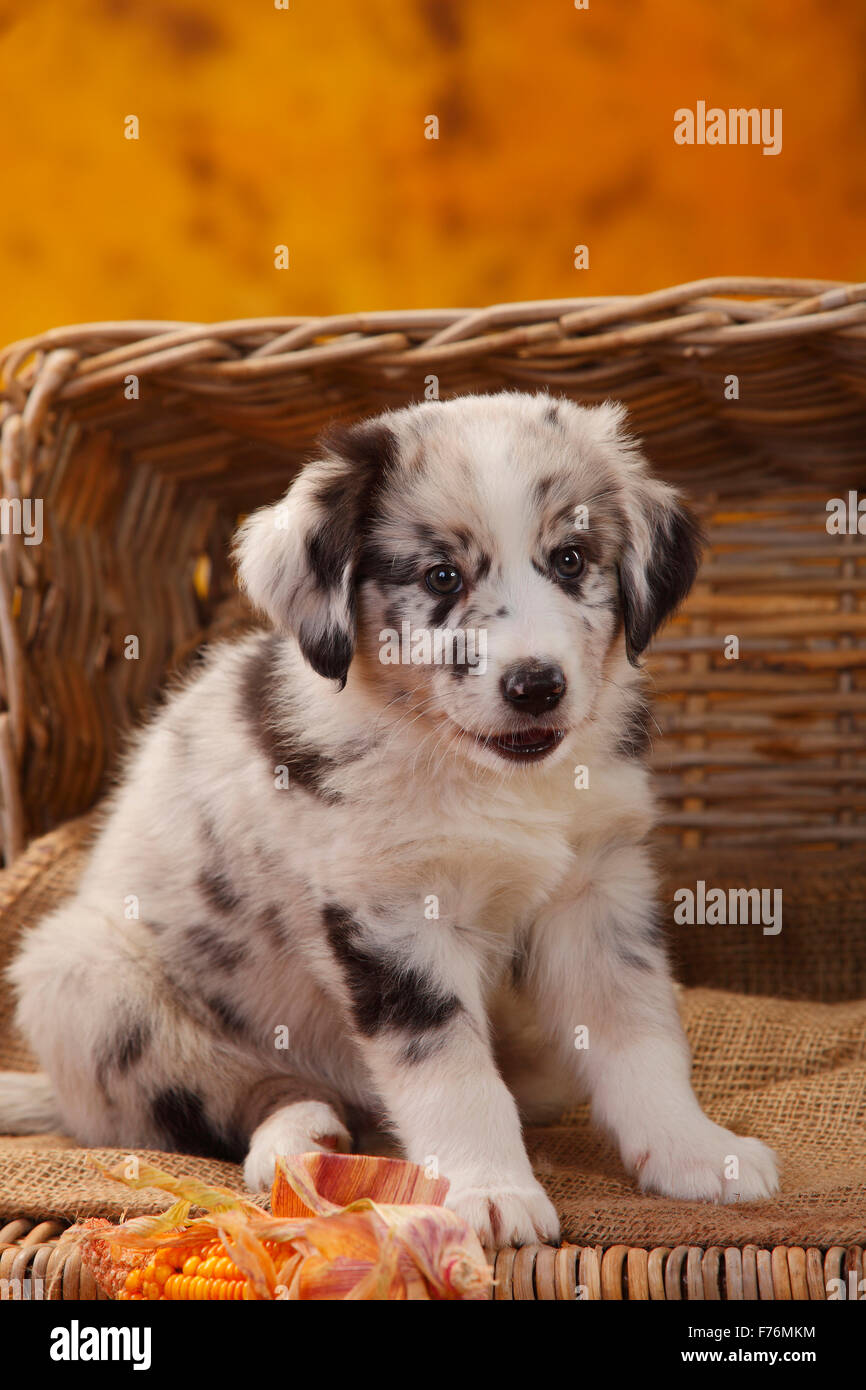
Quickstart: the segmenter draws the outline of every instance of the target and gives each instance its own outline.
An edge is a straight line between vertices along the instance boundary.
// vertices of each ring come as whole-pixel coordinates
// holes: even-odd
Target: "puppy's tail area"
[[[2,1071],[0,1075],[0,1133],[10,1135],[21,1135],[51,1132],[63,1127],[58,1106],[51,1082],[45,1073],[23,1073]]]

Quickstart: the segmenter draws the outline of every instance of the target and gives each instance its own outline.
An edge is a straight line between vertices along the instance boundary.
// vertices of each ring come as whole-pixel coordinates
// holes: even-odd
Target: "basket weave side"
[[[202,640],[246,620],[234,597],[227,542],[238,515],[283,490],[324,425],[430,395],[542,386],[586,403],[620,398],[656,467],[695,496],[710,524],[714,550],[685,618],[667,636],[658,677],[668,705],[663,726],[677,737],[669,831],[688,847],[754,833],[747,816],[756,786],[774,805],[751,808],[769,839],[838,845],[866,838],[861,751],[866,705],[863,537],[828,537],[823,528],[825,498],[866,484],[866,286],[809,281],[717,278],[634,297],[515,304],[483,309],[247,320],[216,324],[110,323],[55,329],[0,353],[0,467],[4,500],[42,499],[46,540],[30,547],[21,533],[0,534],[0,839],[8,861],[30,837],[89,807],[116,757],[119,735]],[[738,623],[747,653],[736,672],[718,667],[718,643]],[[785,777],[786,766],[815,759],[815,785]],[[739,399],[726,399],[725,381],[739,377]],[[128,638],[138,638],[138,653],[129,660]]]
[[[819,1248],[792,1246],[699,1247],[690,1246],[643,1248],[618,1245],[605,1248],[564,1244],[560,1247],[534,1245],[486,1252],[494,1271],[493,1299],[497,1301],[826,1301],[832,1280],[842,1280],[846,1292],[853,1277],[858,1287],[865,1271],[863,1246]],[[32,1223],[24,1219],[0,1227],[0,1301],[20,1299],[89,1300],[106,1298],[81,1264],[80,1249],[57,1243],[61,1223]]]

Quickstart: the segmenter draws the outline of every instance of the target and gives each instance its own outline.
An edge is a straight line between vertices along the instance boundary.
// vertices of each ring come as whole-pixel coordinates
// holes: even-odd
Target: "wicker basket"
[[[282,490],[324,424],[422,397],[435,376],[440,394],[543,385],[587,402],[621,398],[657,469],[685,486],[708,521],[712,550],[685,611],[657,644],[652,665],[658,694],[667,827],[686,845],[762,842],[834,846],[866,839],[866,642],[866,536],[827,534],[825,503],[866,483],[866,286],[732,279],[700,282],[632,299],[527,303],[483,310],[369,314],[320,319],[259,319],[218,324],[110,323],[55,330],[2,353],[2,482],[4,498],[43,498],[45,544],[28,546],[22,535],[3,535],[0,595],[2,849],[11,859],[31,836],[88,807],[99,791],[123,726],[235,604],[226,544],[238,515]],[[139,660],[124,660],[124,636],[139,635]],[[722,655],[728,633],[741,639],[738,662]],[[738,379],[739,399],[725,398],[731,376]]]
[[[219,323],[105,323],[55,330],[0,353],[3,498],[43,500],[44,544],[29,546],[22,534],[0,534],[0,846],[10,863],[34,836],[89,808],[104,785],[123,731],[203,640],[249,620],[233,588],[227,545],[238,516],[281,492],[325,425],[431,395],[542,386],[586,403],[623,400],[658,472],[685,488],[704,519],[711,547],[687,607],[657,640],[650,662],[659,731],[654,760],[663,801],[662,833],[672,860],[723,852],[808,852],[825,880],[866,841],[866,533],[833,534],[826,526],[828,500],[866,494],[866,285],[734,278],[699,282],[637,297],[506,305],[478,311],[445,310]],[[863,1269],[861,1247],[631,1249],[621,1246],[499,1252],[497,1297],[572,1298],[581,1284],[595,1297],[823,1297],[823,1270]],[[29,1221],[0,1230],[0,1241],[25,1241],[0,1253],[0,1276],[63,1272],[53,1296],[86,1296],[75,1270]],[[139,637],[138,660],[123,658],[128,634]],[[729,636],[739,639],[738,660],[724,655]]]
[[[606,1249],[565,1244],[560,1248],[536,1245],[486,1252],[494,1271],[493,1299],[509,1301],[825,1301],[828,1283],[841,1279],[847,1288],[852,1274],[861,1281],[865,1270],[863,1248],[836,1246],[826,1249],[778,1246],[772,1249],[692,1246],[642,1248],[617,1245]],[[58,1243],[61,1223],[20,1220],[0,1227],[0,1299],[104,1300],[89,1270],[82,1267],[79,1249]]]

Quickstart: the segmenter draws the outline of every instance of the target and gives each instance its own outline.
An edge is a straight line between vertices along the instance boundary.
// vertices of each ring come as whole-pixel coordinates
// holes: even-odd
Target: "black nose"
[[[514,664],[504,674],[501,685],[504,698],[517,709],[528,714],[539,715],[555,708],[566,689],[566,681],[563,671],[558,665],[535,662]]]

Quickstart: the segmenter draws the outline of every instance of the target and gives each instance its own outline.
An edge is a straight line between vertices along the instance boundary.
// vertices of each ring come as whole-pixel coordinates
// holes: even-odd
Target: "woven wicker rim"
[[[0,353],[1,399],[27,411],[26,429],[33,437],[51,401],[68,401],[115,384],[131,372],[141,376],[171,369],[203,388],[338,364],[397,372],[429,366],[490,361],[502,353],[538,366],[552,357],[560,368],[564,359],[612,353],[667,340],[689,355],[735,343],[756,343],[833,331],[859,338],[866,332],[866,283],[754,277],[714,277],[635,296],[529,301],[472,309],[441,309],[293,317],[269,317],[200,324],[165,321],[100,322],[60,328],[14,343]],[[79,352],[95,338],[115,341],[117,346],[89,355]],[[53,370],[42,377],[42,361],[22,371],[31,355],[51,355]],[[34,372],[39,374],[43,387],[37,400],[26,401]]]
[[[760,1247],[681,1246],[647,1249],[623,1245],[586,1247],[565,1244],[560,1247],[533,1245],[486,1252],[494,1271],[494,1301],[708,1301],[825,1301],[831,1280],[842,1280],[847,1291],[852,1274],[859,1285],[864,1273],[864,1249],[859,1246],[834,1246],[825,1250],[792,1246]],[[36,1299],[85,1300],[104,1298],[89,1272],[81,1267],[80,1249],[57,1243],[63,1227],[61,1222],[34,1223],[24,1218],[0,1226],[0,1300]]]

